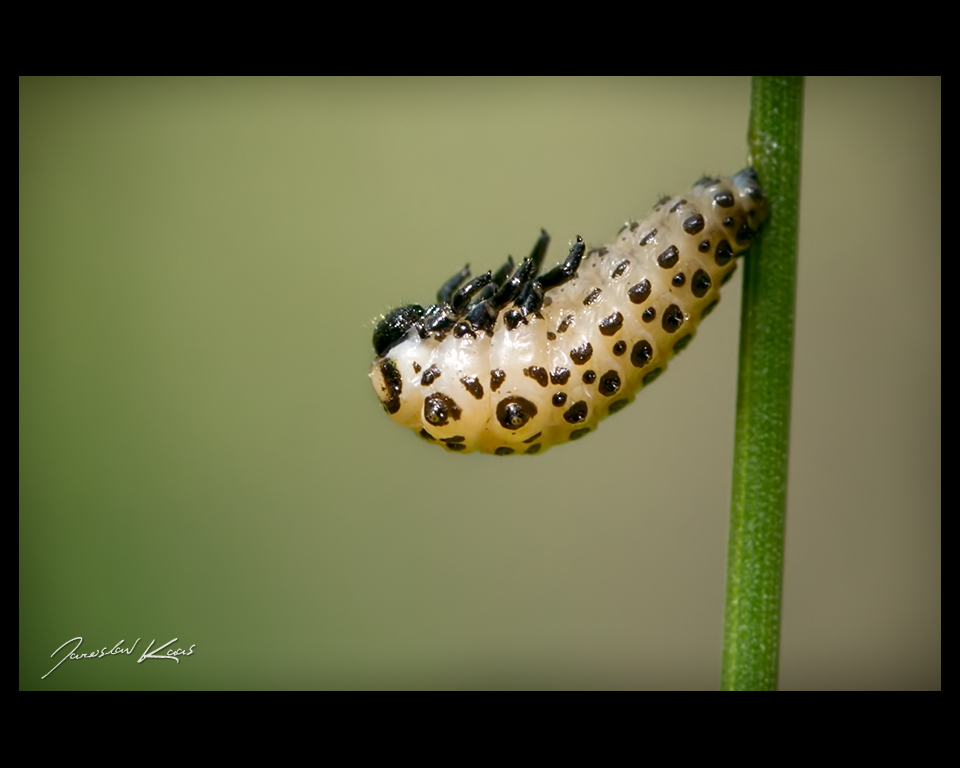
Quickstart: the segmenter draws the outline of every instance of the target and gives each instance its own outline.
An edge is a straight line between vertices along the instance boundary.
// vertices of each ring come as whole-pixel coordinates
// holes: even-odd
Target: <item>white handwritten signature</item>
[[[84,639],[79,636],[65,642],[51,654],[51,658],[66,646],[76,641],[76,645],[65,654],[56,665],[40,679],[44,679],[59,667],[65,660],[89,659],[121,654],[131,655],[139,642],[141,638],[137,639],[132,645],[126,648],[122,647],[125,641],[121,639],[109,652],[106,647],[86,653],[76,653]],[[189,656],[194,653],[195,643],[186,650],[179,648],[169,648],[164,655],[159,653],[177,641],[176,637],[153,650],[155,640],[151,640],[147,648],[140,657],[137,663],[141,663],[146,659],[174,660],[179,664],[179,656]]]

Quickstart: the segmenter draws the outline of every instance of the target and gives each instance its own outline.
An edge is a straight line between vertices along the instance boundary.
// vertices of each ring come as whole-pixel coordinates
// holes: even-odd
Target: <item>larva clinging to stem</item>
[[[498,271],[471,279],[466,267],[441,286],[433,306],[407,305],[390,311],[378,324],[372,336],[376,357],[369,375],[384,408],[395,421],[416,431],[423,438],[456,452],[481,451],[501,455],[537,453],[555,444],[578,439],[593,430],[600,420],[630,404],[637,391],[661,375],[671,357],[690,342],[699,322],[717,304],[719,288],[736,268],[735,257],[745,250],[767,215],[767,204],[752,167],[729,178],[701,178],[684,196],[661,199],[647,218],[624,226],[613,243],[587,251],[579,236],[562,264],[539,273],[550,237],[542,233],[529,257],[516,267],[510,258]]]

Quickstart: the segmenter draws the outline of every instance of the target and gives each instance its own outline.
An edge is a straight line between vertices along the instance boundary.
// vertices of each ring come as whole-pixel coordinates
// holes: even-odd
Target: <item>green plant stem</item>
[[[791,394],[803,99],[803,78],[794,77],[757,77],[752,82],[749,137],[751,160],[770,203],[770,215],[758,241],[744,260],[743,295],[734,463],[721,687],[725,690],[774,690],[777,685]]]

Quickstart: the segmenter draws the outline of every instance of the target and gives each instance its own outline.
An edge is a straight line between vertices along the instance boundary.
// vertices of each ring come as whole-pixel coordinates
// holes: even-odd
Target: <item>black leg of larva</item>
[[[537,281],[545,291],[563,284],[573,278],[576,273],[582,259],[586,247],[581,237],[577,236],[576,242],[571,248],[565,261],[539,277]]]
[[[457,318],[450,310],[449,304],[439,304],[437,305],[432,305],[424,310],[422,320],[416,324],[417,329],[421,338],[425,338],[433,333],[443,333],[450,330],[456,322]]]
[[[450,302],[451,306],[455,313],[460,314],[463,308],[466,307],[471,297],[492,282],[492,273],[489,271],[475,278],[467,283],[457,291]]]
[[[548,248],[550,240],[549,234],[542,228],[541,233],[532,250],[530,256],[535,265],[535,273],[539,271]]]
[[[521,310],[524,317],[533,314],[538,314],[543,305],[544,297],[544,291],[539,278],[530,282],[525,286],[521,295],[517,300],[516,304]]]
[[[515,266],[512,256],[508,256],[506,262],[493,274],[493,282],[497,288],[502,287],[513,271]]]
[[[477,305],[491,298],[496,294],[498,287],[495,282],[491,282],[483,287],[482,289],[471,298],[465,310],[463,311],[468,312],[471,310]]]
[[[570,280],[576,273],[585,250],[585,246],[582,239],[578,236],[565,261],[539,277],[525,282],[514,302],[515,306],[520,308],[520,316],[525,319],[529,314],[538,314],[544,303],[545,291],[560,285]],[[508,325],[516,328],[518,317],[515,311],[511,309],[513,313],[509,319]]]
[[[474,330],[492,333],[498,318],[500,311],[516,298],[522,289],[531,283],[536,273],[536,265],[532,257],[527,257],[508,280],[490,297],[478,302],[470,309],[466,319]]]
[[[459,271],[444,283],[437,293],[438,302],[442,304],[449,304],[457,288],[466,280],[470,277],[470,272],[469,265],[465,265],[463,269]]]
[[[514,307],[534,307],[533,311],[538,311],[542,304],[541,300],[539,304],[537,298],[530,299],[532,293],[539,292],[540,298],[542,300],[543,292],[534,273],[524,279],[519,291],[517,292],[514,302]],[[526,315],[526,311],[511,310],[511,318],[510,323],[512,327],[516,327],[518,315],[522,320]],[[527,260],[533,265],[532,258]]]
[[[537,267],[532,258],[526,258],[510,278],[498,291],[490,301],[492,308],[497,311],[501,310],[517,297],[523,286],[535,276]]]

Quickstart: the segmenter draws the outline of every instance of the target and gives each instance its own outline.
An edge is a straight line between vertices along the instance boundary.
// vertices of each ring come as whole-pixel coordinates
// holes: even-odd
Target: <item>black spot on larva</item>
[[[466,440],[465,436],[460,435],[456,435],[448,438],[441,438],[442,442],[447,443],[462,443]]]
[[[562,385],[566,384],[570,377],[570,370],[563,367],[556,367],[550,376],[551,383],[555,385]]]
[[[698,213],[695,213],[683,221],[682,227],[687,234],[694,235],[702,231],[704,227],[704,217]]]
[[[727,191],[721,191],[714,196],[714,200],[717,205],[721,207],[728,208],[734,206],[734,199],[732,194]]]
[[[462,443],[445,443],[444,445],[447,449],[455,451],[461,451],[466,449],[466,445]]]
[[[524,440],[524,444],[530,444],[534,442],[542,436],[542,432],[538,432],[531,437]]]
[[[707,292],[711,286],[711,280],[708,273],[699,268],[694,274],[691,283],[691,289],[693,294],[698,298],[702,298]]]
[[[671,282],[674,287],[681,287],[685,284],[686,280],[685,276],[683,272],[679,272],[672,278]]]
[[[623,260],[617,265],[611,273],[611,278],[614,279],[621,277],[623,275],[630,263],[629,260]]]
[[[737,266],[735,263],[730,270],[726,274],[722,276],[721,281],[721,286],[727,283],[736,271]]]
[[[497,406],[496,411],[498,422],[506,429],[513,431],[518,430],[537,414],[537,407],[527,399],[517,396],[510,396],[500,401]]]
[[[523,313],[516,309],[511,309],[504,314],[504,321],[508,330],[515,330],[524,320]]]
[[[756,234],[758,233],[744,222],[737,231],[736,237],[739,242],[746,242],[752,239]]]
[[[500,388],[505,379],[505,372],[500,369],[491,370],[491,390],[495,392]]]
[[[570,351],[570,356],[573,362],[578,365],[583,365],[590,359],[593,353],[592,345],[588,342],[584,342],[583,344],[575,348]]]
[[[629,227],[630,231],[635,231],[638,227],[639,226],[639,222],[638,221],[634,221],[630,223]]]
[[[547,371],[543,367],[535,366],[523,369],[524,375],[532,379],[538,383],[543,387],[547,386],[549,379]]]
[[[641,317],[644,322],[649,323],[653,321],[656,317],[656,311],[654,307],[649,307],[642,313]]]
[[[674,353],[677,353],[682,350],[688,345],[692,338],[692,334],[688,334],[677,340],[673,348]]]
[[[672,268],[678,262],[679,256],[679,252],[676,246],[671,245],[657,257],[657,262],[659,266],[665,269]]]
[[[649,297],[651,290],[651,283],[646,279],[644,279],[632,287],[628,291],[628,295],[631,302],[635,304],[641,304]]]
[[[710,240],[703,240],[698,244],[698,250],[702,253],[707,253],[710,249]]]
[[[645,386],[651,383],[662,373],[663,369],[661,368],[656,368],[644,376],[642,382],[644,386]]]
[[[640,340],[634,344],[631,354],[631,364],[637,368],[641,368],[647,365],[653,357],[653,349],[650,343],[645,340]]]
[[[675,304],[670,304],[664,312],[661,323],[663,329],[669,333],[674,333],[682,326],[684,319],[683,311]]]
[[[416,362],[414,361],[412,365],[415,374],[419,374],[420,373],[422,369],[420,365]]]
[[[601,375],[597,390],[604,396],[609,397],[615,394],[620,389],[621,383],[619,375],[616,371],[611,370]]]
[[[715,184],[719,181],[719,177],[704,176],[699,179],[694,185],[696,187],[706,187],[711,186]]]
[[[588,370],[583,373],[582,377],[582,381],[586,384],[592,384],[596,380],[597,374],[592,370]]]
[[[424,406],[423,411],[425,420],[435,426],[444,426],[448,424],[450,419],[459,420],[462,415],[462,410],[453,399],[448,396],[441,393],[433,393],[424,400]]]
[[[592,249],[587,253],[588,257],[594,255],[598,257],[602,257],[608,253],[608,249],[605,247],[600,247]]]
[[[495,454],[501,456],[510,455],[515,452],[513,448],[505,446],[501,446],[495,450]]]
[[[622,340],[618,340],[612,347],[612,351],[615,356],[622,356],[626,350],[627,346],[626,342]]]
[[[570,327],[574,320],[574,315],[567,315],[561,322],[558,327],[557,332],[559,333],[563,333]]]
[[[600,320],[598,324],[601,334],[607,336],[613,336],[622,328],[624,318],[621,313],[618,311]]]
[[[421,378],[421,386],[430,386],[435,380],[441,376],[441,372],[436,365],[431,365],[423,374]]]
[[[728,228],[732,228],[735,224],[735,220],[732,216],[728,216],[723,219],[723,225]]]
[[[383,377],[387,392],[387,398],[383,403],[384,408],[388,413],[393,414],[400,410],[401,404],[400,398],[402,391],[402,376],[394,363],[390,359],[385,359],[380,365],[380,372]]]
[[[564,420],[572,424],[580,423],[586,419],[588,414],[588,407],[586,401],[578,401],[571,406],[563,415]]]
[[[671,199],[668,195],[660,198],[653,208],[658,211],[664,205]]]
[[[716,299],[705,308],[701,314],[701,318],[705,317],[714,310],[719,302],[719,298]]]
[[[462,377],[460,380],[467,391],[476,399],[482,399],[484,392],[482,385],[477,377]]]
[[[554,332],[550,331],[547,331],[547,339],[551,341],[556,340],[557,336]]]
[[[687,203],[686,199],[681,199],[671,207],[669,211],[670,213],[674,213],[678,211],[681,207]]]
[[[570,441],[578,440],[587,434],[592,430],[589,428],[583,428],[572,431],[569,437]]]
[[[544,296],[543,303],[543,307],[548,307],[552,305],[553,301],[552,297],[548,296]]]
[[[715,260],[718,266],[725,266],[733,257],[733,251],[728,241],[724,239],[719,242],[716,248],[715,255]]]
[[[640,246],[644,246],[648,244],[655,237],[657,233],[657,229],[656,228],[642,236],[638,243]]]
[[[525,452],[526,455],[532,455],[537,453],[542,449],[542,444],[534,444],[528,448]]]
[[[601,288],[593,288],[587,295],[583,300],[583,306],[589,306],[599,300],[602,292]]]
[[[608,411],[609,415],[615,413],[621,410],[628,405],[630,401],[627,399],[622,399],[612,403],[609,407]]]
[[[553,406],[560,407],[564,405],[567,399],[567,395],[563,392],[558,392],[553,395],[552,400]]]
[[[424,429],[421,429],[419,434],[423,439],[431,441],[437,440],[428,432]]]

